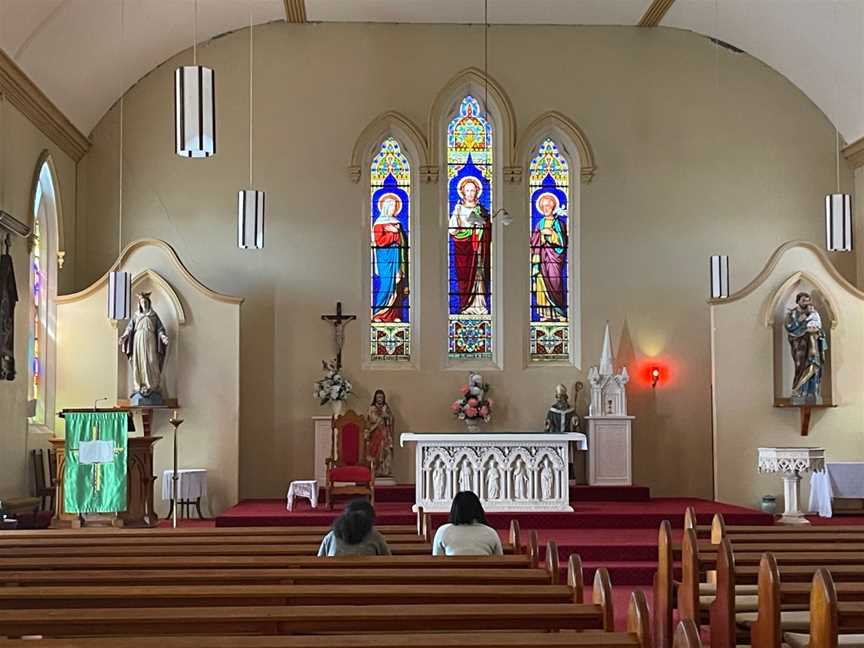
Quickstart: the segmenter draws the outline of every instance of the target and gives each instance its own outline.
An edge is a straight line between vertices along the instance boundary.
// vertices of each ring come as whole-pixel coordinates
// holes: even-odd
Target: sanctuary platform
[[[595,567],[606,566],[615,585],[650,585],[656,568],[658,528],[662,520],[670,519],[677,541],[682,526],[684,509],[693,505],[700,523],[708,524],[716,512],[722,513],[727,523],[742,525],[773,524],[773,517],[757,510],[695,498],[652,498],[648,488],[639,486],[617,487],[590,487],[571,484],[569,489],[572,512],[518,512],[496,511],[487,513],[488,522],[505,538],[511,519],[518,519],[524,532],[537,529],[542,553],[549,538],[556,540],[563,566],[571,553],[579,553],[586,569],[586,582],[591,582]],[[323,507],[312,509],[306,500],[297,500],[293,511],[287,511],[285,499],[243,500],[216,518],[215,526],[316,526],[329,524],[340,513],[341,501],[332,512]],[[411,524],[416,520],[412,509],[415,493],[413,483],[376,488],[377,524]],[[432,520],[435,527],[447,522],[447,513],[432,513]]]

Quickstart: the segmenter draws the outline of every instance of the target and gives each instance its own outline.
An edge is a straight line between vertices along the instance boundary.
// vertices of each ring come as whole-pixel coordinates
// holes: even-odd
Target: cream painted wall
[[[528,276],[526,185],[503,185],[503,200],[516,222],[503,232],[503,371],[485,372],[498,404],[492,430],[539,430],[555,384],[582,379],[599,357],[604,322],[610,321],[619,355],[635,369],[653,359],[668,367],[668,377],[655,391],[633,380],[629,401],[634,416],[634,479],[660,495],[712,496],[708,294],[708,255],[731,254],[734,285],[755,274],[773,248],[791,238],[823,241],[823,194],[834,186],[834,129],[827,119],[798,89],[759,61],[715,47],[707,39],[678,30],[599,27],[494,26],[489,29],[489,71],[513,101],[518,136],[538,115],[554,109],[573,119],[589,137],[599,167],[595,180],[581,191],[582,368],[523,368]],[[216,69],[218,94],[218,153],[212,160],[182,160],[173,155],[173,68],[192,59],[188,52],[155,69],[129,92],[125,106],[126,188],[123,239],[155,237],[170,241],[195,275],[214,289],[244,297],[241,349],[241,496],[282,496],[290,479],[312,476],[312,416],[323,413],[309,393],[322,359],[332,355],[331,333],[319,318],[341,299],[349,313],[365,314],[360,268],[367,251],[362,211],[367,189],[350,181],[346,169],[356,137],[379,113],[397,109],[425,130],[436,94],[463,68],[483,65],[482,28],[471,25],[272,24],[255,30],[255,185],[268,191],[267,249],[259,253],[236,249],[235,192],[246,185],[248,169],[248,32],[231,33],[199,48],[199,61]],[[422,326],[418,371],[362,371],[363,342],[360,325],[349,324],[345,369],[360,390],[353,406],[364,409],[375,387],[387,390],[401,432],[460,430],[446,409],[465,374],[443,369],[446,323],[443,288],[445,221],[441,183],[416,187],[419,216]],[[100,276],[117,255],[117,107],[93,131],[93,148],[80,165],[79,209],[86,261],[78,285]],[[396,451],[397,478],[411,480],[407,448]],[[855,279],[855,258],[841,256],[836,260],[844,275]],[[851,173],[843,167],[843,184],[851,185]]]
[[[52,155],[57,173],[58,188],[65,230],[66,262],[63,270],[58,273],[58,287],[61,292],[72,288],[78,262],[75,245],[76,166],[74,161],[64,153],[12,105],[3,102],[2,132],[0,132],[0,207],[22,221],[30,223],[35,171],[42,154],[46,149]],[[32,305],[29,288],[29,242],[14,236],[11,250],[16,276],[19,299],[15,313],[15,353],[17,376],[13,382],[0,381],[0,497],[28,495],[32,488],[28,448],[48,446],[46,433],[29,435],[26,412],[28,394],[27,355],[29,316]]]
[[[178,439],[179,468],[208,468],[208,507],[215,515],[237,502],[239,489],[239,414],[240,300],[212,293],[184,272],[167,246],[145,242],[132,245],[123,258],[122,269],[133,274],[133,291],[152,291],[153,305],[166,327],[170,340],[163,373],[163,385],[169,398],[179,397],[183,423]],[[129,398],[125,382],[127,359],[117,350],[119,332],[106,317],[108,281],[106,276],[80,293],[65,297],[58,302],[58,326],[59,336],[57,408],[91,407],[95,400],[107,397],[112,405],[115,398]],[[167,506],[160,499],[163,471],[173,467],[172,428],[168,423],[169,413],[157,411],[154,415],[152,434],[164,436],[155,446],[156,513],[167,514]],[[143,432],[139,420],[136,424],[138,436]],[[145,275],[148,270],[157,274],[158,278]]]
[[[844,282],[839,282],[817,254],[805,247],[792,247],[783,254],[770,272],[746,295],[712,306],[714,329],[713,359],[716,378],[714,384],[716,471],[717,496],[720,500],[755,506],[764,494],[773,494],[782,499],[782,478],[777,475],[761,475],[756,472],[757,448],[777,446],[823,446],[829,458],[839,461],[864,459],[864,367],[860,361],[864,354],[864,295]],[[779,288],[796,272],[807,273],[823,290],[837,309],[837,325],[831,332],[831,352],[834,408],[813,412],[810,431],[807,437],[800,436],[799,411],[773,408],[773,331],[764,324],[764,311]],[[830,326],[827,316],[823,314],[824,326]],[[782,350],[788,354],[788,344]]]

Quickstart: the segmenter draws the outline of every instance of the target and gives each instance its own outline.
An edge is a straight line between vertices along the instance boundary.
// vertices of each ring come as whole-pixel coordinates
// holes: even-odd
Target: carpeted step
[[[601,567],[605,567],[609,573],[612,585],[616,587],[624,585],[648,586],[652,584],[656,568],[656,561],[631,561],[614,563],[598,562],[583,562],[583,578],[586,585],[590,585],[593,581],[596,570]],[[566,571],[561,575],[566,577]]]
[[[634,502],[649,501],[651,497],[649,488],[642,486],[596,486],[578,485],[571,483],[570,488],[570,502],[589,501],[601,501]]]

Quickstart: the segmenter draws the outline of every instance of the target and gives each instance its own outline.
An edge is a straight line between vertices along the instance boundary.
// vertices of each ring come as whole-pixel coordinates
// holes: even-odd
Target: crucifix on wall
[[[337,370],[341,370],[342,362],[342,350],[344,343],[344,328],[347,323],[356,319],[356,315],[343,315],[341,302],[337,302],[335,314],[327,315],[322,315],[321,319],[330,323],[334,326],[334,339],[336,347],[336,358]]]

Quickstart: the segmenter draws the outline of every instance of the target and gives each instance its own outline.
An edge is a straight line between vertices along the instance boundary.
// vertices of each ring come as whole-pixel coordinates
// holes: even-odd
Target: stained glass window
[[[552,139],[545,139],[540,145],[537,154],[531,161],[529,169],[529,190],[531,223],[530,246],[530,314],[529,351],[531,362],[570,360],[569,283],[569,222],[567,213],[569,198],[569,171],[567,162]]]
[[[371,181],[371,294],[370,357],[372,361],[407,361],[411,359],[410,226],[410,164],[395,138],[389,137],[383,141],[379,151],[372,161],[370,173]]]
[[[36,197],[34,204],[33,225],[31,243],[31,254],[30,283],[32,298],[28,361],[29,359],[30,400],[35,401],[36,406],[35,413],[31,420],[38,423],[44,423],[45,419],[44,402],[44,389],[42,384],[43,344],[43,319],[45,294],[43,260],[43,250],[42,229],[40,219],[40,213],[43,194],[40,184],[37,184]]]
[[[493,141],[492,126],[481,109],[479,102],[473,96],[466,96],[460,103],[458,113],[448,125],[447,144],[448,211],[448,354],[451,359],[491,360],[493,356],[493,300],[492,271],[493,243],[491,215],[492,211]]]

